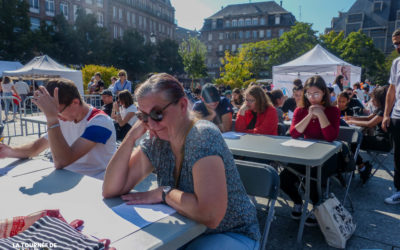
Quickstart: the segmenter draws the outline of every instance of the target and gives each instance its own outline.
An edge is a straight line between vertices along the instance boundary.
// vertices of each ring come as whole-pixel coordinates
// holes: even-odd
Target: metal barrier
[[[33,96],[28,96],[24,101],[23,105],[23,109],[24,117],[26,117],[28,115],[41,115],[41,112],[39,108],[32,102]]]
[[[8,139],[8,145],[10,142],[12,137],[17,136],[23,136],[23,126],[21,122],[22,114],[21,104],[18,98],[11,96],[0,96],[0,125],[3,126],[3,132],[2,136]],[[12,119],[8,119],[10,115],[11,112]]]
[[[83,95],[83,99],[86,103],[91,105],[92,106],[96,108],[98,108],[100,109],[102,105],[101,95]]]

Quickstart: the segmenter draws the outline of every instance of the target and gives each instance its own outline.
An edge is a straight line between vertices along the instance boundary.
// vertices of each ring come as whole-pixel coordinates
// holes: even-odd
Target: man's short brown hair
[[[78,98],[80,102],[82,105],[82,99],[80,94],[76,86],[73,81],[63,78],[57,78],[53,79],[49,79],[45,86],[45,87],[51,96],[54,96],[54,89],[58,87],[58,94],[59,104],[67,105],[67,106],[71,104],[74,99]]]

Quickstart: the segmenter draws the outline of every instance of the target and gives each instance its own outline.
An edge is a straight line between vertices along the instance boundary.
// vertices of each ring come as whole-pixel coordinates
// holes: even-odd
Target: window
[[[223,38],[223,33],[219,33],[219,40],[223,40],[224,36]]]
[[[117,9],[114,5],[113,7],[113,19],[116,19],[117,17]]]
[[[97,0],[96,3],[97,1],[97,6],[102,7],[103,7],[103,4],[104,0]]]
[[[229,32],[225,32],[225,39],[230,39],[230,33]]]
[[[118,28],[115,24],[114,27],[114,39],[118,38]]]
[[[78,6],[77,5],[73,5],[73,18],[75,22],[77,18],[77,14]]]
[[[271,31],[269,28],[266,32],[266,37],[269,38],[271,37]]]
[[[120,37],[123,37],[123,34],[124,32],[121,26],[119,29],[120,33]]]
[[[236,51],[236,44],[232,44],[232,50],[233,52]]]
[[[252,25],[258,25],[258,18],[252,18]]]
[[[230,22],[231,21],[227,20],[225,22],[225,27],[228,28],[230,27]]]
[[[232,27],[237,27],[237,20],[235,19],[233,20],[232,21]]]
[[[97,15],[97,24],[99,27],[103,27],[104,25],[104,17],[102,12],[98,12]]]
[[[40,19],[38,18],[30,17],[31,27],[30,26],[31,30],[36,30],[40,28]]]
[[[239,19],[238,24],[239,27],[244,26],[244,19]]]
[[[279,37],[283,35],[284,31],[284,29],[279,29]]]
[[[39,13],[39,0],[30,0],[29,2],[30,10],[29,8],[30,12],[36,13]]]
[[[260,30],[259,33],[259,38],[264,38],[264,30]]]
[[[225,50],[229,50],[230,49],[230,45],[228,44],[225,45]]]
[[[93,4],[93,0],[85,0],[86,4],[91,5]]]
[[[46,0],[45,3],[45,5],[46,15],[53,16],[54,16],[55,9],[54,6],[54,0]]]
[[[277,15],[275,17],[275,24],[279,25],[280,23],[280,17],[281,16]]]
[[[64,16],[67,21],[69,17],[68,4],[66,3],[60,3],[60,11]]]
[[[265,18],[261,18],[260,21],[260,25],[265,25],[266,23],[266,22]]]
[[[123,19],[123,11],[120,7],[119,9],[119,20],[122,21]]]
[[[242,48],[243,46],[243,44],[239,44],[238,48]]]
[[[131,21],[133,25],[136,25],[136,17],[135,13],[132,13],[131,17]]]
[[[216,29],[217,22],[215,21],[217,20],[213,20],[212,23],[212,29]]]
[[[245,23],[246,26],[251,26],[251,18],[246,18]]]
[[[258,38],[258,32],[257,31],[253,31],[253,37],[254,39]]]
[[[143,22],[142,18],[143,17],[139,15],[139,27],[142,27],[142,22]]]
[[[212,39],[212,33],[209,33],[208,36],[208,41],[211,41]]]
[[[85,8],[85,11],[86,15],[94,13],[93,12],[91,9],[87,8]]]
[[[212,51],[212,45],[208,45],[207,47],[207,51],[210,52]]]
[[[251,35],[251,32],[250,31],[246,31],[245,36],[246,39],[249,39]]]
[[[143,17],[143,28],[146,29],[147,27],[147,18],[145,17]]]
[[[362,22],[363,16],[363,14],[361,13],[357,14],[352,14],[348,15],[347,20],[348,23]]]
[[[223,51],[223,45],[221,43],[218,47],[219,52],[220,51]]]
[[[131,23],[131,16],[129,11],[126,12],[127,16],[127,24],[130,25]]]
[[[243,31],[239,31],[239,39],[243,39]]]

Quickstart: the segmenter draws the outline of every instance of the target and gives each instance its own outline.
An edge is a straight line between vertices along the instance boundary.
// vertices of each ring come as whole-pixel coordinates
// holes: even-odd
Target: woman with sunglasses
[[[154,75],[139,86],[135,92],[138,103],[138,117],[140,121],[135,124],[129,132],[107,167],[103,188],[103,196],[107,198],[116,196],[120,196],[129,204],[148,204],[164,202],[175,209],[181,214],[208,227],[207,232],[186,245],[187,249],[206,249],[217,246],[223,249],[258,249],[260,236],[255,208],[250,201],[242,184],[231,153],[220,133],[219,129],[211,122],[204,120],[195,120],[188,109],[188,100],[185,95],[182,85],[172,76],[163,73]],[[131,189],[153,171],[155,171],[159,188],[146,192],[130,193]],[[136,142],[146,131],[150,131],[150,137],[142,140],[139,147],[134,148]]]
[[[117,138],[117,140],[122,140],[126,135],[130,129],[137,120],[135,114],[137,111],[137,109],[133,102],[133,99],[131,94],[128,90],[124,90],[118,93],[118,101],[113,103],[113,108],[111,117],[114,119]]]
[[[277,112],[272,103],[262,88],[256,85],[255,85],[248,88],[245,92],[245,102],[240,109],[238,113],[235,128],[236,131],[241,132],[258,134],[273,135],[277,135],[278,119]]]
[[[120,70],[118,74],[119,78],[120,79],[116,82],[115,83],[113,89],[113,94],[116,95],[121,91],[124,90],[128,90],[131,94],[132,92],[132,84],[127,78],[127,72],[124,70]]]
[[[324,140],[330,142],[336,139],[339,133],[340,115],[340,110],[336,107],[331,105],[329,91],[322,77],[318,76],[312,76],[305,83],[301,106],[297,108],[294,112],[290,133],[293,138],[298,138],[302,136],[307,139],[311,139]],[[298,191],[298,177],[290,171],[286,169],[280,173],[281,185],[281,189],[293,200],[294,204],[291,217],[296,220],[300,219],[302,211],[302,199]],[[322,168],[322,185],[325,185],[328,177],[337,172],[337,158],[336,155],[327,160]],[[318,203],[319,199],[317,191],[317,183],[311,180],[310,189],[310,197],[313,204]],[[289,164],[290,167],[300,173],[305,173],[305,167],[301,165]],[[314,216],[311,214],[306,221],[306,226],[314,226],[317,224]],[[317,177],[317,168],[313,168],[311,172],[312,177]]]

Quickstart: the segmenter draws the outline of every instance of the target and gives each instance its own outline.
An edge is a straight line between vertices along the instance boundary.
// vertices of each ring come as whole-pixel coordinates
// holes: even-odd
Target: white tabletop
[[[0,192],[2,203],[0,207],[0,219],[26,215],[45,209],[60,209],[61,215],[69,222],[79,218],[85,221],[84,233],[90,234],[99,238],[107,238],[119,246],[130,246],[121,249],[144,249],[160,247],[164,244],[178,247],[204,232],[206,227],[178,214],[171,215],[138,231],[134,232],[135,226],[112,211],[111,208],[124,202],[119,198],[103,199],[102,194],[102,181],[100,180],[65,170],[55,170],[52,163],[40,160],[28,160],[16,167],[5,176],[0,177],[0,190],[7,190],[7,192]],[[144,191],[152,187],[156,176],[151,175],[134,189]],[[0,161],[0,167],[9,159]],[[27,171],[30,167],[34,171]]]
[[[322,165],[325,161],[340,150],[341,146],[341,142],[333,142],[331,143],[322,141],[308,140],[306,141],[314,141],[315,143],[306,148],[283,146],[282,143],[291,139],[290,137],[280,136],[268,136],[262,135],[246,134],[237,139],[225,139],[228,146],[234,155],[244,156],[277,161],[289,163],[293,163],[305,165],[316,166]]]

